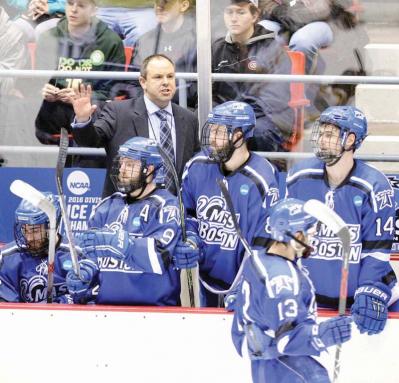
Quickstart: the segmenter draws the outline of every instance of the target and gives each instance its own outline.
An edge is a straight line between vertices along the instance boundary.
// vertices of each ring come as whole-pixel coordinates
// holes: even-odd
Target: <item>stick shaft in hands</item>
[[[188,269],[180,269],[181,295],[181,305],[184,307],[200,307],[199,290],[199,283],[198,266]],[[182,198],[179,181],[175,167],[172,161],[160,145],[157,145],[160,151],[166,167],[172,173],[175,188],[177,193],[180,215],[180,223],[183,241],[187,240],[186,226],[185,221],[185,211]]]
[[[341,316],[345,315],[346,310],[347,292],[349,269],[349,260],[351,239],[349,229],[343,220],[332,210],[318,200],[310,200],[305,203],[304,208],[308,213],[312,215],[325,224],[340,238],[342,245],[342,250],[343,258],[342,262],[340,286],[339,303],[338,311]],[[340,371],[340,356],[342,345],[337,343],[334,366],[333,382],[337,382]]]
[[[70,251],[73,269],[76,275],[80,278],[80,268],[76,251],[75,243],[71,228],[66,205],[65,198],[63,191],[62,181],[63,179],[63,173],[65,165],[69,143],[69,139],[67,130],[65,128],[61,128],[61,133],[60,137],[59,150],[56,168],[56,182],[59,198],[61,209],[62,216],[64,224],[66,236],[70,247]]]

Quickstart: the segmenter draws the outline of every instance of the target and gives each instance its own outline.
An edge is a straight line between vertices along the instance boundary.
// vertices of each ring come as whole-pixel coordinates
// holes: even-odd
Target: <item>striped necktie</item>
[[[160,144],[162,148],[168,156],[173,164],[175,164],[175,157],[172,136],[171,129],[168,123],[167,117],[169,113],[163,109],[159,109],[155,114],[160,120]],[[174,186],[172,187],[173,182],[172,181],[173,177],[171,171],[167,168],[166,174],[165,187],[173,192]]]

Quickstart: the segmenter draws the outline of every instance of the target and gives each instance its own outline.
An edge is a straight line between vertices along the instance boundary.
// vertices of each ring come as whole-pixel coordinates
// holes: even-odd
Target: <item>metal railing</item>
[[[348,76],[314,75],[248,74],[228,74],[212,73],[211,77],[213,81],[240,82],[296,82],[326,84],[372,84],[391,85],[395,84],[399,85],[399,77],[391,76]],[[115,72],[95,71],[91,72],[71,71],[29,70],[0,70],[0,78],[10,77],[27,78],[76,78],[126,80],[135,80],[139,78],[139,72]],[[57,153],[59,147],[55,146],[5,146],[0,146],[0,154],[21,153],[39,153],[44,154],[49,153]],[[298,152],[258,152],[263,156],[270,158],[295,159],[308,158],[314,155],[312,153]],[[356,157],[368,161],[393,162],[399,161],[399,155],[371,154],[357,154]],[[72,147],[68,149],[68,154],[76,154],[94,156],[101,155],[105,155],[104,149],[77,147]],[[185,81],[198,81],[198,73],[176,73],[176,77],[182,89],[185,89]],[[379,136],[378,142],[391,142],[395,141],[399,138],[395,136]],[[184,107],[186,94],[183,92],[178,99]],[[369,137],[368,140],[373,139]]]
[[[240,74],[212,73],[211,77],[213,81],[234,82],[296,82],[326,84],[368,84],[399,85],[399,76],[349,76],[327,75],[312,75],[270,74]],[[118,72],[96,71],[91,72],[73,71],[33,70],[0,70],[0,78],[8,77],[31,78],[50,78],[54,77],[61,78],[76,78],[122,80],[138,80],[140,72]],[[198,73],[176,73],[176,78],[185,80],[198,81]]]

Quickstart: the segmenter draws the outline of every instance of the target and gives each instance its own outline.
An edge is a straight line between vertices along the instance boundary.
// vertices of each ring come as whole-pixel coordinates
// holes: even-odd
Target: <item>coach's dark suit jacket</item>
[[[97,118],[85,128],[76,128],[72,130],[75,141],[81,146],[98,147],[104,147],[107,153],[106,160],[107,171],[103,193],[103,197],[108,196],[116,191],[109,176],[112,165],[112,162],[118,151],[120,145],[127,141],[128,139],[136,136],[149,137],[148,116],[143,96],[138,98],[120,101],[115,101],[107,103]],[[176,169],[180,179],[186,163],[199,149],[198,120],[194,113],[172,103],[172,108],[175,122],[176,136]]]

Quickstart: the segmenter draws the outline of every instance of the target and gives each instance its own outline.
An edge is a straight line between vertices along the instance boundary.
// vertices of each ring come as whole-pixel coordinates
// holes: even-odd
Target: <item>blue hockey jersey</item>
[[[227,289],[234,279],[242,261],[244,253],[244,249],[236,234],[230,214],[220,189],[216,181],[220,178],[227,185],[236,213],[236,217],[243,235],[252,246],[266,246],[269,236],[265,229],[270,207],[274,205],[279,199],[279,192],[275,169],[268,161],[255,154],[251,153],[249,160],[235,171],[227,175],[223,174],[218,163],[208,158],[204,153],[200,151],[186,166],[182,183],[182,193],[184,205],[188,216],[187,228],[198,233],[204,244],[204,254],[199,263],[201,276],[207,282],[221,289]]]
[[[359,160],[355,160],[355,165],[346,179],[337,188],[331,188],[328,184],[324,163],[317,159],[311,159],[299,163],[290,170],[287,177],[287,196],[304,200],[315,199],[323,202],[335,211],[346,223],[349,227],[352,242],[350,251],[348,293],[348,306],[352,303],[356,288],[370,281],[381,281],[392,287],[396,279],[389,262],[393,236],[395,211],[394,202],[394,193],[386,177],[376,169]],[[329,307],[336,307],[338,303],[342,262],[342,249],[340,241],[325,225],[321,225],[316,236],[313,241],[314,250],[309,258],[304,261],[304,265],[308,268],[317,292],[317,300],[319,305]]]
[[[126,230],[133,241],[132,251],[137,262],[132,263],[127,259],[123,260],[108,256],[97,256],[97,263],[99,270],[99,287],[94,289],[95,302],[102,304],[157,305],[175,305],[179,302],[180,286],[179,275],[171,263],[172,253],[180,235],[180,216],[176,197],[164,189],[157,189],[153,193],[141,200],[137,200],[132,203],[127,203],[125,194],[115,193],[111,196],[102,200],[95,208],[89,222],[89,228],[107,228],[111,230]]]
[[[29,253],[20,251],[15,242],[11,242],[2,249],[0,255],[0,299],[9,302],[25,302],[32,303],[45,302],[47,297],[47,285],[48,265],[47,258],[42,258],[38,256],[33,256]],[[68,245],[61,244],[56,250],[54,265],[55,265],[54,276],[53,301],[56,302],[69,293],[65,282],[66,273],[73,268]],[[67,302],[67,298],[62,302]]]
[[[234,309],[235,309],[232,330],[232,338],[237,351],[241,356],[243,342],[246,336],[250,356],[252,360],[260,359],[265,360],[274,359],[283,355],[319,355],[325,348],[318,336],[318,327],[316,323],[317,309],[313,285],[305,268],[296,263],[278,255],[258,251],[254,251],[254,255],[257,259],[264,273],[264,281],[260,277],[252,263],[251,259],[247,259],[243,271],[242,278],[238,287]]]

